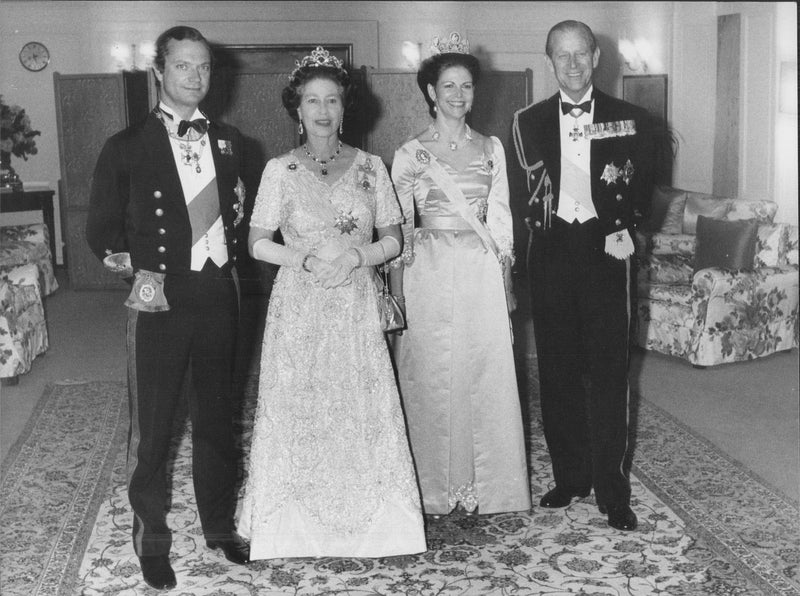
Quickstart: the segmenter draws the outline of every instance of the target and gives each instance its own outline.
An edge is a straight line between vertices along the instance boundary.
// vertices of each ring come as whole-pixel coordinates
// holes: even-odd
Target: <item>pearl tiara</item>
[[[295,60],[296,67],[291,73],[289,77],[291,81],[301,68],[308,67],[319,67],[324,66],[331,67],[343,70],[343,61],[335,56],[331,55],[329,51],[324,49],[322,46],[317,46],[311,53],[300,60]]]
[[[437,36],[433,39],[431,47],[430,47],[432,54],[451,53],[469,54],[469,41],[456,32],[451,32],[447,38],[443,40]]]

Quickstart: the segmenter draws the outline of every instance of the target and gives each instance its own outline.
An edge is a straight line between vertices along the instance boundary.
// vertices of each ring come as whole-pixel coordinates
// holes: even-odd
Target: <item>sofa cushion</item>
[[[651,205],[651,214],[647,221],[643,223],[642,230],[649,232],[659,232],[671,234],[681,234],[683,224],[683,216],[687,195],[687,191],[661,185],[654,187]]]
[[[697,242],[694,266],[694,272],[711,267],[726,269],[752,269],[754,265],[755,251],[758,228],[758,222],[754,220],[726,221],[699,215],[697,219]]]
[[[696,234],[697,217],[700,215],[715,219],[723,219],[727,212],[730,206],[730,199],[715,196],[703,193],[687,192],[687,199],[683,217],[682,232],[685,234]]]
[[[729,204],[729,208],[724,217],[725,220],[732,221],[751,219],[755,219],[762,224],[772,223],[777,210],[777,203],[766,200],[756,200],[732,199]]]
[[[756,268],[767,267],[778,267],[781,255],[785,253],[784,242],[785,232],[783,224],[767,224],[758,226],[755,257],[754,264]]]

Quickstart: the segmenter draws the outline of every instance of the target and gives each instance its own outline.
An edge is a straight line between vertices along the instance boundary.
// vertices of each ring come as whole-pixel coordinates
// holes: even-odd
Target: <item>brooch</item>
[[[608,186],[616,182],[620,175],[620,169],[613,164],[613,162],[606,165],[603,172],[601,176],[601,180],[605,181]]]
[[[232,144],[230,140],[226,140],[218,139],[218,147],[222,155],[233,155]]]
[[[422,149],[416,151],[415,157],[418,161],[424,164],[430,164],[430,156],[428,152]]]
[[[350,213],[346,214],[340,213],[337,217],[333,226],[339,230],[341,234],[350,234],[358,227],[357,224],[358,219]]]
[[[376,183],[377,175],[370,160],[368,160],[363,164],[358,166],[357,173],[357,183],[363,190],[369,191]]]
[[[290,163],[289,163],[287,167],[290,171],[295,171],[297,168],[297,164],[294,162]]]
[[[628,185],[632,179],[635,170],[629,158],[627,162],[623,168],[622,173],[622,178],[626,185]]]

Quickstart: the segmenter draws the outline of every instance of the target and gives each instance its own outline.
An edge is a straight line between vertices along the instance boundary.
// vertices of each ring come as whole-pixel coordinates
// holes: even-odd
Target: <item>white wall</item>
[[[533,69],[535,101],[555,91],[552,75],[545,69],[544,48],[547,30],[560,19],[577,18],[589,24],[598,36],[602,54],[597,86],[615,95],[621,95],[621,76],[632,73],[616,51],[619,38],[645,39],[652,49],[647,74],[667,73],[669,80],[669,116],[680,142],[674,185],[707,192],[711,189],[714,120],[713,113],[716,61],[716,16],[728,12],[742,12],[746,31],[743,66],[746,104],[743,131],[742,197],[752,191],[755,199],[776,194],[781,214],[797,213],[796,157],[793,187],[786,188],[785,164],[775,162],[777,109],[764,116],[755,105],[766,87],[774,90],[768,100],[775,102],[776,70],[776,3],[612,2],[571,3],[557,2],[176,2],[71,2],[3,0],[0,4],[0,91],[7,102],[23,105],[42,135],[36,138],[39,153],[26,162],[14,159],[13,166],[25,182],[44,181],[55,190],[60,176],[52,73],[64,74],[114,72],[117,66],[110,50],[115,43],[125,47],[155,39],[162,30],[177,23],[196,26],[214,42],[260,44],[353,41],[355,63],[382,68],[407,68],[401,49],[404,40],[420,44],[424,55],[432,37],[458,30],[469,36],[473,52],[491,67],[504,70]],[[29,40],[42,41],[51,51],[51,63],[44,71],[34,74],[23,69],[17,58],[20,47]],[[765,74],[762,52],[767,50],[771,57]],[[792,208],[785,204],[793,191]]]
[[[794,113],[781,113],[778,109],[775,116],[775,195],[779,205],[779,210],[776,216],[777,221],[789,222],[797,225],[798,221],[798,134],[797,89],[795,80],[794,84]],[[780,77],[781,63],[794,64],[796,75],[797,59],[797,7],[795,3],[785,2],[778,6],[775,14],[776,24],[776,42],[775,76]]]
[[[673,186],[710,194],[712,188],[715,120],[714,119],[716,83],[717,37],[716,2],[675,2],[672,27],[673,36],[672,43],[673,48],[670,83],[671,124],[679,145],[673,176]]]

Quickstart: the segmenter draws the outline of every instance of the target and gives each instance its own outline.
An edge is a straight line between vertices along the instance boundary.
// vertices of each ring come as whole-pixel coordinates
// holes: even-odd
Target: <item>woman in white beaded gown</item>
[[[478,61],[468,53],[468,44],[455,32],[447,41],[434,41],[437,52],[422,64],[417,79],[434,119],[430,127],[396,151],[391,174],[405,216],[403,256],[393,262],[392,285],[396,292],[405,294],[408,330],[395,339],[394,350],[401,393],[426,514],[446,515],[459,506],[470,513],[486,514],[530,509],[530,496],[522,422],[508,313],[515,305],[509,272],[513,255],[513,235],[503,147],[497,137],[486,137],[469,128],[465,117],[470,110],[479,73]],[[414,228],[416,210],[419,227]]]
[[[256,259],[280,265],[270,300],[262,348],[259,393],[246,481],[237,517],[237,532],[250,542],[250,559],[302,557],[380,557],[423,552],[426,548],[419,495],[391,360],[379,322],[374,267],[401,252],[401,212],[386,169],[380,158],[343,144],[339,139],[350,78],[339,60],[320,47],[298,63],[282,101],[308,138],[305,144],[266,163],[251,219],[249,250]],[[285,244],[273,242],[274,231],[280,229]],[[375,229],[379,240],[372,242]]]

